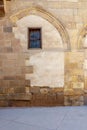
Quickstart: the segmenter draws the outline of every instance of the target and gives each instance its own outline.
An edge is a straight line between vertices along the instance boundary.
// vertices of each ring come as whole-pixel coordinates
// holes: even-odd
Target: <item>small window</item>
[[[31,49],[37,48],[41,48],[41,28],[29,28],[28,31],[28,37],[29,39],[28,48],[33,48]]]

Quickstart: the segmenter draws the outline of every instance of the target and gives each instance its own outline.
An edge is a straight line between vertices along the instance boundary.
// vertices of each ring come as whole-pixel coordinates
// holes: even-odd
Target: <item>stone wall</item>
[[[87,58],[86,53],[87,55],[87,46],[83,44],[85,35],[87,34],[87,4],[86,0],[55,0],[57,1],[51,0],[31,0],[27,1],[23,0],[12,0],[5,2],[5,16],[0,18],[0,106],[42,106],[75,105],[82,105],[87,104],[87,70],[86,66],[87,64],[86,60]],[[27,48],[28,44],[27,33],[27,27],[42,27],[42,50],[30,50]]]

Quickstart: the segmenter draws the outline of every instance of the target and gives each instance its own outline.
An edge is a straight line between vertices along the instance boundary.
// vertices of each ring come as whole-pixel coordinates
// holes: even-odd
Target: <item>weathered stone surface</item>
[[[11,100],[22,100],[20,101],[26,100],[24,101],[29,100],[27,101],[31,100],[32,96],[31,93],[26,94],[24,93],[17,93],[19,94],[15,94],[9,95],[8,99]]]
[[[12,31],[12,27],[3,27],[3,31],[6,32],[11,33]]]
[[[30,87],[30,80],[25,80],[25,85],[26,87]]]
[[[84,105],[87,105],[87,94],[85,94],[84,99]]]
[[[0,103],[0,107],[8,107],[8,102],[5,100],[1,100]]]
[[[25,93],[25,87],[21,87],[23,86],[19,87],[18,86],[16,87],[15,85],[14,93]]]
[[[48,94],[49,90],[49,88],[40,88],[40,93],[43,94]]]
[[[72,89],[65,89],[64,91],[64,95],[69,96],[70,95],[74,95],[74,90]]]
[[[6,16],[5,15],[4,6],[2,6],[4,5],[0,6],[0,17]]]
[[[33,66],[27,66],[23,68],[22,71],[24,73],[29,73],[27,74],[33,73]]]
[[[2,5],[0,8],[0,16],[5,16],[0,18],[0,106],[40,106],[73,105],[83,105],[83,104],[87,105],[86,97],[87,91],[87,67],[86,63],[87,59],[87,50],[86,43],[83,41],[86,39],[87,29],[87,4],[86,0],[65,0],[67,1],[61,0],[45,0],[38,1],[40,0],[34,1],[36,0],[24,1],[19,0],[15,1],[9,1],[5,3],[5,7]],[[35,28],[39,27],[43,29],[41,31],[42,39],[42,49],[28,49],[28,39],[29,41],[28,28]],[[0,4],[4,4],[1,1]]]
[[[30,88],[29,87],[25,87],[25,92],[28,93],[30,92]]]
[[[30,87],[30,92],[33,93],[38,93],[39,95],[40,91],[40,88],[36,86],[34,87]]]
[[[65,106],[80,106],[84,105],[84,97],[82,96],[65,96],[64,99],[65,101],[64,102]]]

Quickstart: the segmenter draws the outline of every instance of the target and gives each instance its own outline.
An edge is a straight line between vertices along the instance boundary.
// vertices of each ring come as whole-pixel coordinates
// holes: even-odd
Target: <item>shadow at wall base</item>
[[[78,106],[87,105],[87,95],[83,96],[84,95],[75,96],[77,95],[73,96],[64,96],[63,92],[62,94],[56,94],[58,95],[54,94],[49,95],[43,94],[35,94],[31,95],[33,97],[30,97],[30,95],[25,98],[23,99],[21,95],[20,97],[20,93],[18,99],[13,97],[12,99],[11,96],[9,100],[9,98],[7,99],[0,100],[0,107],[39,107],[41,106],[46,107],[61,106]],[[27,94],[23,94],[23,96],[25,95]],[[15,95],[16,97],[16,94]]]

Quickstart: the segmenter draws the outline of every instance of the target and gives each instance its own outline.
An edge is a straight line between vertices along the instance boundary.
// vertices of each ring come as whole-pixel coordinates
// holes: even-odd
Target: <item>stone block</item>
[[[29,66],[30,64],[29,59],[26,59],[25,64],[25,66]]]
[[[84,105],[84,97],[82,96],[77,96],[73,95],[75,96],[65,96],[64,98],[64,102],[65,106],[70,106],[68,105],[73,106],[80,106]]]
[[[25,85],[26,87],[30,87],[30,80],[25,80]]]
[[[30,87],[30,92],[33,94],[37,94],[38,93],[39,95],[40,91],[40,88],[36,86],[34,87]]]
[[[64,96],[64,105],[67,106],[71,106],[72,104],[72,98],[71,100],[70,96]]]
[[[74,88],[84,89],[84,82],[72,82],[73,89]]]
[[[4,88],[5,87],[6,88],[7,87],[8,89],[9,85],[9,80],[2,80],[1,85],[3,86],[0,86]]]
[[[77,88],[73,89],[74,91],[74,95],[84,95],[84,90],[82,89]]]
[[[0,87],[0,94],[3,94],[4,93],[4,89],[1,85]]]
[[[15,80],[16,79],[15,76],[4,76],[4,80]]]
[[[12,31],[12,27],[10,27],[4,26],[3,28],[3,32],[4,32],[7,33],[5,32],[11,33]]]
[[[8,107],[8,101],[4,100],[1,100],[0,103],[0,107]]]
[[[83,96],[75,96],[73,97],[72,106],[80,106],[84,105],[84,100]]]
[[[32,96],[31,93],[23,94],[25,93],[17,93],[19,94],[15,94],[9,95],[9,100],[22,100],[20,101],[26,100],[24,101],[28,100],[27,101],[31,100]]]
[[[30,74],[33,73],[33,66],[27,66],[23,68],[22,71],[24,73],[25,73],[29,74],[30,72]]]
[[[65,97],[66,96],[70,96],[74,95],[74,90],[72,89],[65,89],[64,92]]]
[[[25,93],[25,87],[15,87],[14,90],[15,93]]]
[[[3,87],[3,80],[1,78],[0,83],[0,88]]]
[[[9,92],[7,93],[12,94],[16,91],[13,90],[15,89],[11,87],[11,89],[9,86]]]
[[[82,75],[78,75],[78,82],[84,82],[84,76]]]
[[[7,95],[3,94],[0,94],[0,101],[3,100],[7,100]]]
[[[54,93],[59,93],[64,91],[64,88],[57,87],[59,88],[49,88],[50,94],[51,92]]]
[[[58,92],[56,96],[58,103],[58,104],[63,105],[64,105],[64,93],[62,92]]]
[[[27,106],[25,107],[31,106],[31,101],[29,100],[9,100],[8,105],[10,107],[24,107]]]
[[[0,40],[2,40],[2,45],[4,43],[4,39],[3,41],[4,37],[4,33],[0,32]]]
[[[48,94],[49,90],[49,88],[40,88],[40,93],[43,94]]]
[[[15,87],[13,88],[18,87],[25,87],[25,80],[21,80],[17,79],[15,80],[10,80],[9,82],[9,86],[11,87]]]
[[[71,81],[73,82],[77,82],[78,80],[78,76],[74,75],[76,76],[71,76]]]
[[[20,80],[24,82],[25,78],[26,77],[22,74],[18,74],[20,75],[16,75],[16,80]]]
[[[1,6],[0,9],[0,17],[4,17],[5,15],[4,6]]]
[[[25,87],[25,92],[28,93],[30,92],[30,88],[29,87]]]
[[[13,51],[12,47],[4,47],[6,48],[6,52],[9,53],[13,52]]]
[[[85,94],[84,97],[84,105],[87,105],[87,94]]]

